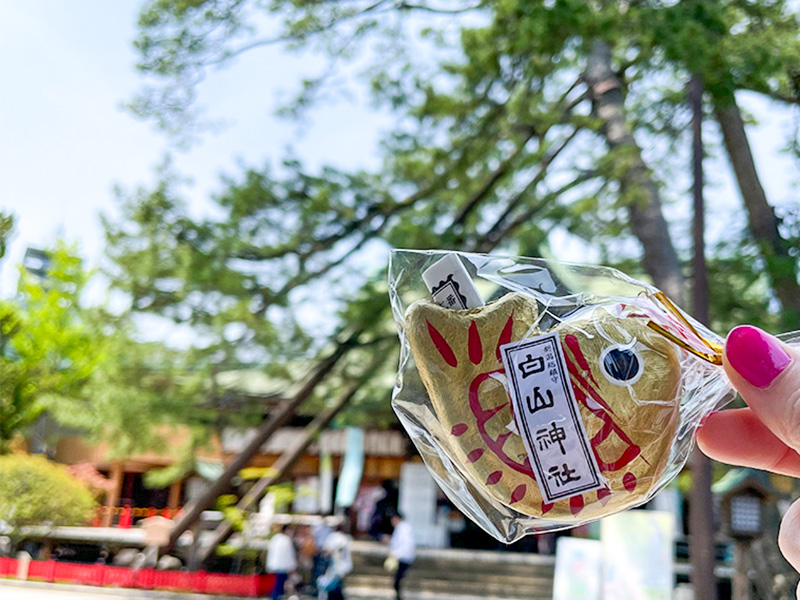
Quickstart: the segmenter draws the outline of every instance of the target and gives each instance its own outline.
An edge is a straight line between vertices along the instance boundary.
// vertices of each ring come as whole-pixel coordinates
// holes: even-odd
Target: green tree
[[[109,332],[97,341],[104,349],[102,360],[78,392],[73,395],[60,394],[45,401],[47,413],[60,424],[80,432],[88,443],[105,443],[109,449],[109,457],[123,459],[137,453],[152,451],[173,452],[179,461],[207,442],[217,423],[217,413],[205,403],[208,395],[208,378],[191,370],[187,365],[183,353],[155,342],[137,342],[126,323],[110,318],[105,327]],[[189,433],[186,447],[170,448],[168,441],[177,428]]]
[[[208,378],[195,376],[187,368],[182,353],[155,342],[137,342],[127,317],[110,315],[102,306],[83,306],[82,295],[90,276],[72,247],[61,244],[48,253],[49,263],[45,277],[39,277],[21,269],[18,295],[0,301],[0,453],[7,452],[15,435],[22,434],[45,413],[58,423],[81,431],[89,442],[108,442],[113,455],[120,458],[145,450],[164,449],[165,431],[158,426],[188,426],[196,434],[190,437],[196,446],[206,440],[217,413],[201,405],[207,394]]]
[[[330,387],[320,386],[307,410],[312,410],[342,386],[342,382],[362,371],[372,353],[391,357],[396,343],[393,327],[386,319],[386,287],[371,265],[370,285],[365,285],[364,269],[351,261],[358,259],[398,208],[365,176],[349,176],[327,169],[323,177],[311,177],[297,170],[300,165],[288,164],[295,173],[281,181],[267,171],[248,171],[243,182],[234,184],[217,202],[225,217],[196,222],[188,214],[175,179],[167,175],[155,190],[137,189],[123,200],[121,221],[106,223],[110,256],[118,268],[113,273],[115,285],[129,294],[133,313],[153,313],[190,327],[196,339],[182,359],[200,377],[205,376],[205,393],[191,405],[205,407],[216,420],[210,426],[257,424],[265,413],[264,398],[255,403],[218,384],[215,374],[254,367],[264,372],[272,390],[261,393],[273,401],[289,397],[313,367],[313,357],[329,353],[338,338],[353,351],[349,362],[354,373],[332,377]],[[385,403],[385,388],[379,398],[364,391],[353,401],[372,418],[388,421],[385,408],[377,415],[368,406]],[[352,220],[363,223],[363,231]]]
[[[56,397],[77,397],[104,357],[104,344],[91,322],[80,310],[79,301],[87,276],[80,261],[68,247],[60,245],[50,253],[51,262],[45,278],[40,278],[20,269],[19,295],[13,300],[0,300],[0,379],[4,383],[0,389],[0,453],[7,451],[13,436],[35,421]]]
[[[85,524],[89,519],[96,504],[90,491],[77,480],[69,474],[65,467],[53,463],[41,456],[17,454],[0,456],[0,522],[4,522],[14,528],[31,525],[46,524],[69,526]]]

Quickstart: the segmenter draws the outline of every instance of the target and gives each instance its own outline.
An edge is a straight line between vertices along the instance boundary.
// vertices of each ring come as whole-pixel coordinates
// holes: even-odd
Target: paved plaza
[[[0,579],[0,599],[5,600],[201,600],[236,600],[235,598],[218,596],[120,589],[97,588],[86,586],[63,585],[28,582],[19,582]],[[420,592],[410,592],[403,595],[406,600],[486,600],[487,596],[459,595],[418,591]],[[349,589],[346,597],[350,600],[390,600],[395,597],[390,590],[380,590],[365,588]],[[312,600],[308,597],[302,597],[296,600]]]
[[[135,600],[215,600],[222,597],[209,595],[173,593],[123,589],[101,588],[82,586],[13,581],[0,579],[0,599],[5,600]],[[225,600],[231,600],[230,596]]]

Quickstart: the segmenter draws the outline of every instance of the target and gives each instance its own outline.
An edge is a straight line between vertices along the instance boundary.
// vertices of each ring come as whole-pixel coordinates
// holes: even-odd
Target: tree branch
[[[284,425],[302,403],[309,398],[318,385],[327,377],[339,361],[353,346],[363,331],[358,330],[339,343],[332,353],[319,362],[314,372],[300,390],[274,414],[269,416],[259,427],[256,435],[233,461],[227,465],[223,474],[199,497],[185,508],[185,513],[177,523],[171,533],[168,545],[162,549],[168,552],[175,544],[182,533],[188,530],[200,516],[214,501],[218,496],[228,490],[234,477],[245,466],[277,429]]]
[[[486,234],[489,237],[495,236],[509,216],[515,211],[517,207],[524,199],[528,192],[532,191],[546,176],[550,165],[577,135],[582,128],[577,126],[554,150],[546,154],[540,163],[540,169],[524,188],[509,202],[505,210],[498,218]]]
[[[413,10],[438,14],[451,15],[462,14],[482,8],[479,4],[477,5],[465,7],[457,9],[442,9],[424,5],[412,4],[405,2],[401,2],[397,7],[398,9],[405,10]]]
[[[549,125],[544,131],[539,131],[534,127],[529,128],[522,141],[515,150],[487,179],[474,195],[464,203],[447,230],[451,231],[462,228],[466,219],[486,197],[500,180],[505,176],[517,158],[524,150],[528,142],[534,137],[539,137],[542,141],[553,125]],[[586,93],[564,106],[570,93],[582,82],[582,78],[578,77],[554,104],[555,108],[563,107],[560,115],[555,124],[565,123],[573,108],[586,98]],[[574,131],[554,154],[545,156],[542,162],[542,166],[533,185],[543,178],[549,165],[578,132],[581,127],[576,127]]]
[[[224,52],[217,57],[210,60],[199,63],[202,66],[213,66],[222,64],[242,54],[255,49],[272,45],[294,41],[304,41],[308,38],[327,32],[345,22],[359,18],[374,12],[388,12],[391,8],[384,11],[377,11],[381,6],[391,2],[393,0],[380,0],[367,7],[359,11],[333,19],[321,26],[298,34],[292,34],[271,38],[267,38],[254,41],[239,48]]]
[[[517,158],[524,150],[528,142],[536,135],[534,131],[530,131],[524,138],[515,150],[485,181],[475,194],[465,202],[452,222],[451,227],[456,228],[463,226],[465,220],[480,203],[491,191],[497,183],[501,179],[506,175]]]
[[[272,303],[282,300],[294,289],[314,279],[322,276],[329,272],[334,268],[342,264],[365,245],[369,241],[377,237],[386,225],[390,217],[386,216],[383,220],[376,228],[364,234],[356,244],[338,258],[329,262],[315,271],[308,272],[289,280],[279,291],[269,295],[269,301],[265,301],[259,309],[259,314],[263,314],[269,306],[271,301]]]
[[[539,202],[534,204],[518,216],[504,228],[500,229],[501,220],[496,221],[488,233],[482,237],[483,241],[477,245],[477,252],[488,253],[521,226],[530,221],[541,210],[551,202],[555,200],[568,191],[600,175],[594,171],[588,171],[561,187],[545,195]],[[533,180],[511,201],[516,204],[526,197]]]
[[[355,395],[374,373],[381,363],[382,354],[378,354],[381,358],[375,359],[361,376],[347,387],[345,391],[335,401],[316,416],[310,424],[306,426],[300,439],[291,447],[286,449],[271,467],[271,473],[260,479],[246,492],[236,505],[236,509],[245,512],[266,495],[270,486],[274,485],[284,479],[293,465],[297,462],[320,434],[340,411],[345,408]],[[233,527],[230,521],[223,521],[214,531],[208,544],[203,546],[195,559],[197,567],[204,563],[218,545],[226,540],[233,532]]]

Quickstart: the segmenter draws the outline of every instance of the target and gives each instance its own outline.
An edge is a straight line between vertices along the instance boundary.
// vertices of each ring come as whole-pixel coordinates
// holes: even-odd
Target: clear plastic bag
[[[734,397],[721,365],[722,339],[684,313],[654,287],[635,280],[614,269],[527,258],[435,251],[393,250],[389,270],[389,291],[401,341],[400,367],[393,395],[394,409],[438,483],[458,509],[499,540],[510,543],[527,534],[573,527],[646,502],[678,474],[691,452],[694,433],[704,416]]]

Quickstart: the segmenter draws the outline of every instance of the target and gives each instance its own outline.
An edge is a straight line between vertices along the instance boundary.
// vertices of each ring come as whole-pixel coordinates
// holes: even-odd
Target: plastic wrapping
[[[448,252],[394,250],[390,259],[389,288],[402,348],[392,406],[439,485],[458,508],[496,538],[509,543],[527,534],[568,528],[645,503],[678,474],[693,448],[693,435],[704,416],[734,397],[721,365],[721,338],[686,315],[658,290],[611,268],[560,263],[548,260]]]

